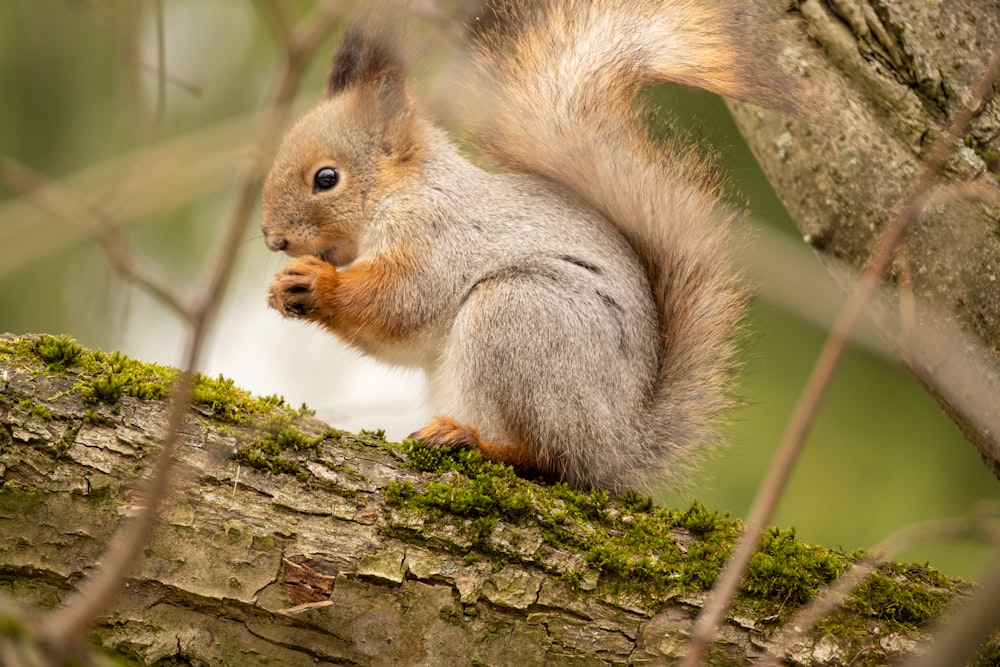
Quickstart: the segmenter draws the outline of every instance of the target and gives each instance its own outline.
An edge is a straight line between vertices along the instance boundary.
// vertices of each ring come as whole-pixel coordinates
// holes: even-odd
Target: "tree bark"
[[[206,665],[263,664],[415,665],[664,664],[681,655],[694,618],[738,528],[734,522],[694,508],[686,513],[655,509],[635,493],[617,500],[517,478],[508,469],[478,464],[429,472],[414,470],[457,461],[436,450],[405,450],[368,433],[356,436],[336,432],[303,413],[250,397],[220,379],[198,389],[184,425],[173,470],[175,491],[160,512],[157,532],[138,560],[111,613],[97,620],[91,642],[147,665],[166,659]],[[173,371],[84,351],[75,356],[37,350],[49,337],[14,338],[0,337],[0,583],[21,607],[39,611],[62,603],[82,577],[95,570],[112,536],[142,501],[144,467],[160,436],[166,405],[154,389]],[[880,663],[921,651],[927,640],[918,620],[900,618],[901,601],[884,592],[839,611],[822,629],[782,644],[775,630],[797,608],[788,587],[775,594],[747,590],[712,648],[717,664],[740,664],[771,651],[795,665],[847,665],[860,655]],[[823,570],[826,581],[845,568],[850,559],[774,532],[773,548],[794,549],[795,556],[763,555],[761,581],[801,581]],[[880,580],[908,599],[934,600],[939,609],[965,594],[968,588],[922,568],[893,566]],[[669,551],[681,556],[675,570],[654,577]],[[656,534],[657,522],[675,524]]]
[[[873,251],[875,239],[894,213],[930,147],[995,52],[1000,31],[1000,3],[995,0],[950,0],[946,2],[859,0],[794,0],[784,36],[782,65],[801,75],[804,112],[796,118],[743,104],[731,104],[732,113],[768,177],[808,243],[842,286],[849,287]],[[976,447],[987,466],[1000,477],[1000,321],[1000,99],[994,94],[986,99],[932,190],[922,194],[921,210],[895,260],[875,318],[888,343]],[[760,6],[773,6],[772,0],[752,0]]]

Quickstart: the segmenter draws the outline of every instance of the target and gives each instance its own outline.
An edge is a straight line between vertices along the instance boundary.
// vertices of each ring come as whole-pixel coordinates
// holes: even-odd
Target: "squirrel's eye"
[[[326,191],[332,189],[338,184],[340,176],[338,169],[331,167],[322,167],[314,174],[313,183],[313,188],[314,192]]]

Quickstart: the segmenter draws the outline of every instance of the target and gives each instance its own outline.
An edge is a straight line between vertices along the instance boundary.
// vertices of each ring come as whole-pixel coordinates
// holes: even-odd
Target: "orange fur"
[[[431,423],[409,436],[410,438],[429,445],[443,447],[454,450],[467,449],[477,450],[486,460],[508,464],[518,469],[534,471],[559,477],[558,467],[551,461],[538,456],[532,449],[520,443],[509,443],[503,444],[484,441],[474,426],[460,423],[452,419],[444,417],[437,417]]]
[[[396,247],[367,261],[362,261],[341,270],[318,258],[310,256],[293,258],[275,275],[269,295],[269,304],[285,316],[299,317],[320,324],[339,336],[350,339],[360,337],[386,343],[403,341],[414,333],[419,323],[403,320],[384,304],[395,299],[400,289],[412,279],[413,261],[407,246]]]

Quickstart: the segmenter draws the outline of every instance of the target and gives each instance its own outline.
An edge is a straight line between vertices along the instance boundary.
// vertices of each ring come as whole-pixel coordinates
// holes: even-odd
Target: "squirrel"
[[[538,0],[500,2],[475,33],[467,123],[474,141],[502,170],[482,168],[467,158],[417,104],[392,34],[362,23],[348,28],[334,57],[323,100],[287,132],[262,189],[262,227],[267,247],[292,258],[273,276],[268,304],[285,317],[317,323],[362,352],[389,363],[421,368],[427,375],[429,404],[439,416],[410,437],[431,445],[478,450],[484,458],[544,474],[578,488],[647,488],[652,478],[682,483],[692,460],[719,443],[718,418],[736,402],[731,390],[736,337],[749,293],[728,256],[739,239],[737,216],[719,202],[717,169],[679,138],[656,139],[643,121],[639,94],[650,82],[671,81],[780,109],[791,109],[786,78],[768,59],[772,48],[755,23],[736,8],[686,0]]]

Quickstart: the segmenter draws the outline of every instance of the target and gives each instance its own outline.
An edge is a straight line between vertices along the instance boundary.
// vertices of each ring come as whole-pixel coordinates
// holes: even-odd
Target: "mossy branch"
[[[633,491],[617,498],[519,478],[510,468],[483,461],[478,455],[387,443],[380,433],[347,434],[316,421],[306,408],[293,409],[277,397],[255,398],[225,379],[198,377],[176,454],[174,490],[160,512],[156,533],[114,604],[89,635],[93,644],[146,665],[163,659],[231,665],[236,660],[293,662],[304,659],[361,664],[453,661],[467,655],[469,664],[631,664],[675,659],[683,651],[695,617],[733,544],[740,524],[696,504],[680,511],[661,508]],[[53,607],[90,571],[124,517],[141,504],[142,477],[167,410],[164,385],[177,375],[173,369],[84,349],[66,337],[0,338],[0,579],[19,604],[36,611]],[[861,556],[804,544],[789,530],[770,529],[711,654],[724,663],[740,664],[771,652],[801,666],[850,664],[860,655],[879,664],[922,651],[928,624],[969,591],[971,586],[917,565],[886,564],[841,607],[793,645],[776,644],[783,623]],[[0,636],[32,637],[31,621],[21,621]]]

